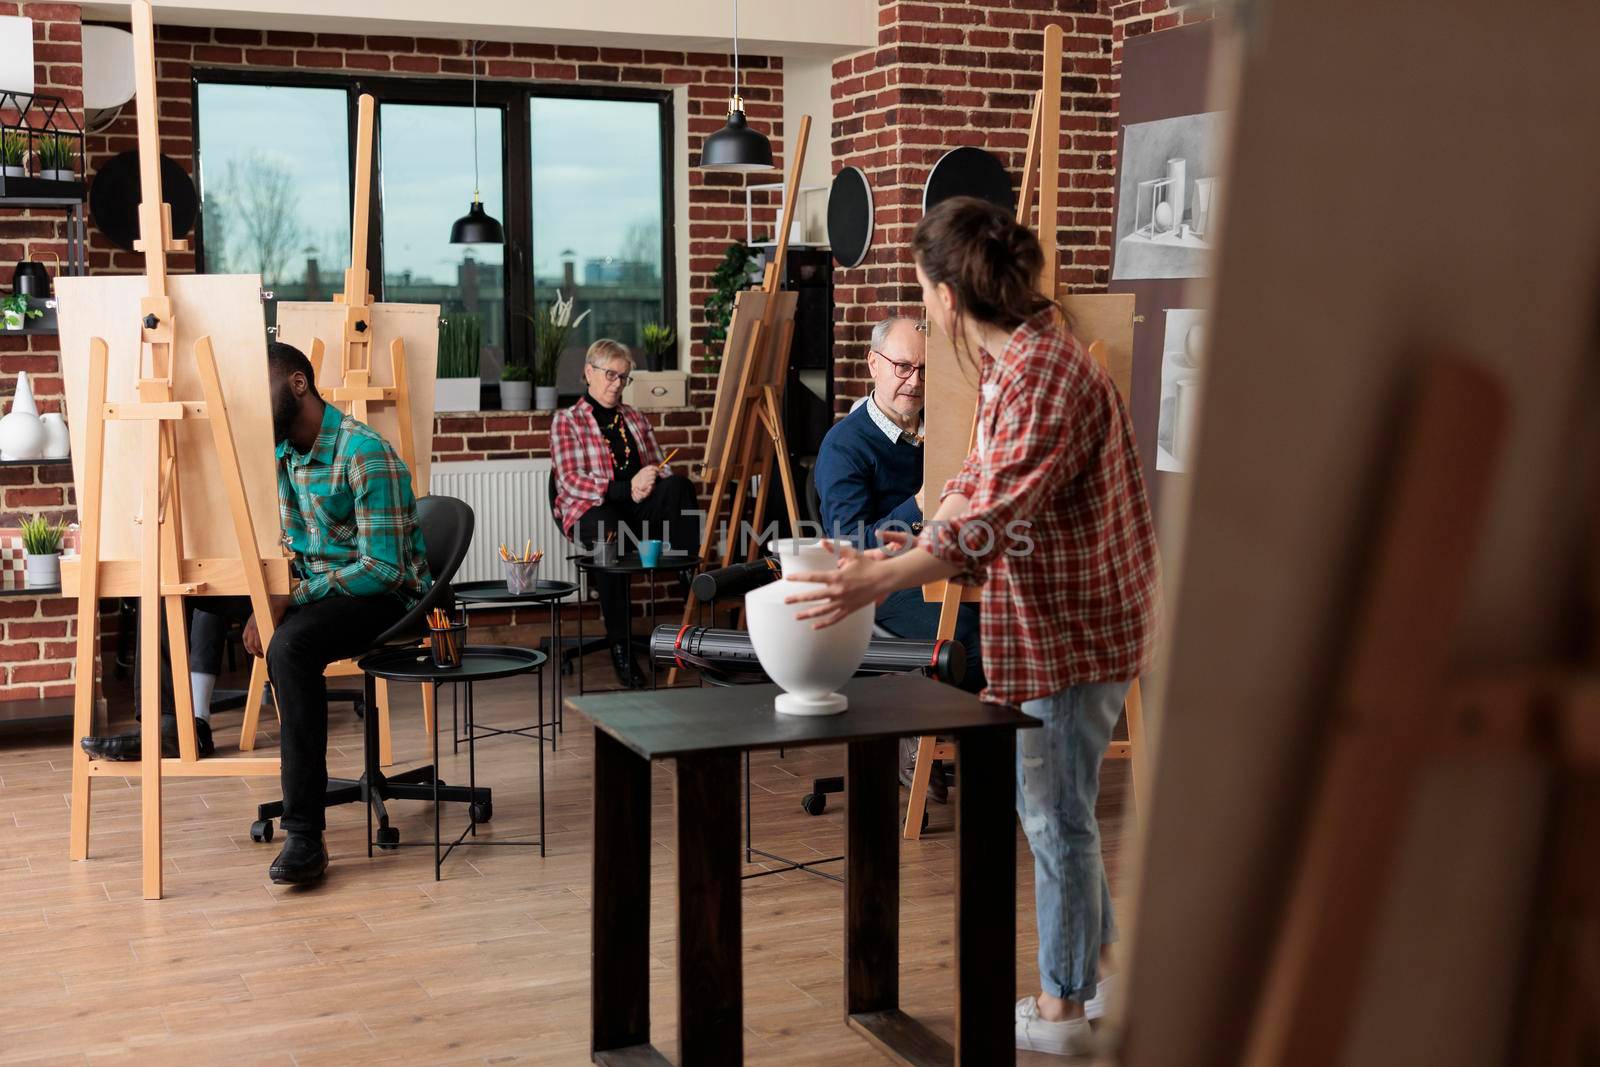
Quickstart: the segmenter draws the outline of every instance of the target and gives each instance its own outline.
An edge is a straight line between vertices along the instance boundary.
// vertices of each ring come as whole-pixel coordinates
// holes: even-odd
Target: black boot
[[[611,655],[615,672],[622,688],[648,688],[648,680],[638,666],[632,655],[630,643],[625,641],[611,643]]]
[[[140,760],[142,751],[142,735],[136,730],[129,733],[105,737],[84,737],[80,743],[85,752],[92,758],[110,761],[132,762]],[[162,754],[163,758],[177,758],[180,754],[175,717],[163,714],[161,722]],[[195,723],[198,754],[203,758],[215,753],[215,745],[209,722],[196,718]]]
[[[300,885],[313,883],[324,877],[328,864],[328,857],[321,833],[317,835],[290,833],[282,850],[269,868],[269,877],[274,884]]]

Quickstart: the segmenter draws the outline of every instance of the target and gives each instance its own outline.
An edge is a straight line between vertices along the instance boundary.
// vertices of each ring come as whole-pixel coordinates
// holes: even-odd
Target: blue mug
[[[639,558],[642,566],[648,568],[654,568],[659,564],[663,549],[663,541],[656,539],[640,541],[638,545]]]

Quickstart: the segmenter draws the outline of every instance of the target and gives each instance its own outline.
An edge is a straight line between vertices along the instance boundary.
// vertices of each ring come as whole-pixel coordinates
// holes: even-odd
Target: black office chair
[[[418,520],[434,582],[425,595],[405,616],[373,642],[367,653],[390,647],[416,646],[426,634],[426,618],[434,608],[454,609],[454,597],[450,582],[459,570],[471,543],[475,522],[474,513],[468,504],[453,497],[427,496],[417,502]],[[377,771],[370,791],[379,827],[377,841],[381,848],[398,844],[398,831],[391,827],[383,802],[391,799],[434,800],[435,767],[426,765],[388,776]],[[437,799],[472,804],[474,822],[485,823],[492,819],[491,789],[439,785]],[[329,778],[325,801],[326,808],[362,800],[368,776],[365,772],[358,780]],[[252,841],[269,842],[273,835],[272,820],[283,816],[282,800],[258,806],[258,819],[251,827]]]

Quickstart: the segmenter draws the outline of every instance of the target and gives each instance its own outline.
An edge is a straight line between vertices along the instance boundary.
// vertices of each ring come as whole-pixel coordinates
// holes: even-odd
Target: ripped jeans
[[[1020,710],[1044,723],[1041,729],[1017,730],[1017,810],[1034,856],[1039,967],[1044,993],[1081,1003],[1095,994],[1101,946],[1117,940],[1096,815],[1100,767],[1132,682],[1078,685],[1047,697],[1023,702]]]

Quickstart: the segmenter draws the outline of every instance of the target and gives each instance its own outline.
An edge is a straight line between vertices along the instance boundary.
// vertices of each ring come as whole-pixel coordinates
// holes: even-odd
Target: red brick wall
[[[1099,291],[1108,283],[1114,225],[1118,74],[1123,39],[1211,17],[1213,0],[1128,0],[986,0],[982,2],[879,0],[879,47],[836,61],[833,70],[833,145],[836,164],[862,167],[872,184],[877,215],[873,252],[861,267],[836,273],[836,403],[840,414],[869,389],[864,355],[872,323],[890,312],[917,313],[922,304],[907,251],[912,231],[921,217],[921,197],[931,166],[949,148],[971,144],[995,153],[1014,175],[1021,172],[1034,94],[1041,86],[1043,29],[1060,24],[1065,35],[1060,200],[1062,211],[1057,233],[1062,279],[1077,290]]]
[[[197,68],[247,66],[254,70],[293,69],[401,76],[470,76],[467,42],[438,39],[158,27],[156,47],[162,152],[193,168],[191,73]],[[488,42],[478,48],[484,75],[493,79],[591,82],[686,88],[689,158],[697,158],[702,138],[722,126],[732,74],[730,55]],[[683,448],[682,461],[695,462],[702,454],[716,366],[704,360],[702,310],[710,275],[743,218],[742,178],[689,169],[689,219],[676,230],[690,253],[691,359],[690,410],[664,412],[657,418],[663,445]],[[0,700],[71,695],[72,604],[57,598],[14,598],[0,601]],[[82,119],[81,12],[76,4],[0,2],[0,14],[34,17],[38,89],[62,96]],[[548,415],[494,412],[437,421],[437,458],[465,459],[547,452]],[[74,519],[70,466],[54,463],[36,468],[0,468],[0,526],[37,511]],[[58,348],[52,337],[0,338],[0,395],[8,404],[17,371],[29,371],[41,411],[61,409]],[[65,228],[60,214],[11,211],[0,219],[0,266],[51,251],[65,257]],[[774,130],[782,118],[782,60],[743,56],[743,93],[750,118]],[[131,104],[110,128],[87,139],[89,172],[111,155],[136,146],[135,113]],[[94,273],[130,273],[142,270],[142,256],[111,247],[90,227],[90,270]],[[193,254],[174,253],[169,262],[176,272],[194,269]],[[781,165],[782,139],[773,137],[774,151]]]
[[[0,599],[0,701],[71,698],[76,604],[57,598],[11,597]],[[82,122],[82,60],[79,9],[76,4],[0,2],[0,16],[24,16],[34,19],[36,92],[59,96]],[[24,518],[39,512],[54,520],[73,517],[70,464],[50,464],[0,468],[0,526],[16,526]],[[0,213],[0,287],[9,292],[10,266],[22,258],[44,262],[53,275],[56,271],[49,252],[66,259],[66,215],[63,211],[12,210]],[[62,388],[54,337],[0,337],[0,400],[9,410],[18,372],[28,372],[39,411],[62,411]]]

